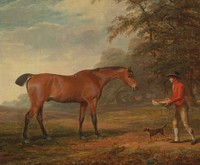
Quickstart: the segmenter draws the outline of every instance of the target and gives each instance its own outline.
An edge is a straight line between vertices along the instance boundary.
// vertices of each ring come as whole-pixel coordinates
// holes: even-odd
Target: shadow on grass
[[[186,140],[182,140],[181,143],[187,143],[192,141],[189,139],[184,139]],[[200,142],[200,138],[198,138],[200,137],[196,138],[197,142],[196,144]]]
[[[46,140],[44,136],[42,136],[40,132],[36,131],[30,131],[29,136],[28,135],[30,142],[29,144],[24,144],[23,142],[23,138],[21,133],[5,133],[1,134],[0,139],[0,147],[3,148],[6,146],[15,146],[18,148],[17,146],[20,145],[30,146],[33,145],[44,146],[48,145],[49,146],[57,144],[58,145],[64,141],[73,140],[80,140],[79,137],[78,131],[77,131],[73,129],[68,129],[60,127],[58,128],[52,129],[49,134],[50,135],[52,139],[50,140]],[[100,132],[102,136],[102,138],[106,138],[119,136],[129,132],[129,130],[123,129],[103,129],[105,130],[100,130]],[[86,131],[83,131],[83,135],[85,136],[87,140],[91,140],[96,139],[96,136],[94,134],[94,130],[90,130]]]
[[[130,131],[123,129],[102,129],[104,130],[99,130],[99,132],[101,136],[102,137],[97,138],[94,132],[94,130],[83,131],[83,136],[86,137],[82,140],[86,139],[84,140],[89,141],[91,140],[94,141],[92,140],[96,139],[94,140],[99,139],[113,137],[113,138],[119,136],[120,136]],[[78,133],[74,134],[76,139],[77,136],[78,141],[79,139],[80,141]]]
[[[120,136],[129,132],[131,131],[127,129],[105,129],[107,130],[102,130],[102,133],[103,137],[113,137]]]
[[[22,136],[21,134],[17,133],[4,133],[0,135],[0,144],[3,143],[16,144],[21,142]]]
[[[59,126],[59,127],[52,128],[49,135],[53,138],[56,139],[62,138],[71,139],[79,139],[79,137],[78,130],[73,129],[64,127],[63,126]],[[104,137],[113,137],[122,135],[131,131],[127,129],[123,129],[119,128],[121,129],[101,129],[99,130],[100,134]],[[92,138],[90,137],[95,136],[94,131],[94,129],[89,129],[91,130],[84,130],[82,131],[83,135],[89,138]]]

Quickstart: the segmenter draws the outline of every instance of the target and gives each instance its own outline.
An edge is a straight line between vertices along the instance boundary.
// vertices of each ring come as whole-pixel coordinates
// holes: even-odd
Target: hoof
[[[86,140],[88,138],[85,136],[80,136],[80,138],[79,136],[80,140]]]
[[[28,139],[24,139],[24,143],[27,144],[29,144],[30,143]]]
[[[182,142],[178,141],[172,140],[174,141],[170,141],[170,143],[180,143]]]
[[[96,139],[102,139],[104,138],[100,135],[96,135]]]
[[[49,136],[48,136],[44,138],[47,138],[45,139],[49,141],[53,139]]]
[[[195,145],[197,142],[197,140],[192,140],[191,143],[191,145]]]

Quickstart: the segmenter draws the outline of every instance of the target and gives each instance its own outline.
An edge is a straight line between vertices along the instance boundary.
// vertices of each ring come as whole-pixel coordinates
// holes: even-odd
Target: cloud
[[[55,24],[46,23],[42,23],[30,28],[18,28],[14,30],[10,31],[2,32],[0,34],[0,56],[3,62],[7,58],[11,58],[14,56],[23,57],[23,58],[32,56],[31,58],[43,57],[44,60],[48,60],[50,61],[55,60],[59,60],[61,56],[65,54],[70,52],[74,52],[74,56],[78,56],[83,55],[82,51],[87,55],[86,51],[93,51],[93,54],[101,49],[104,41],[105,34],[101,31],[96,30],[92,29],[85,29],[79,30],[80,27],[76,29],[72,29],[67,27]],[[41,52],[43,53],[36,53]]]
[[[65,12],[67,11],[70,12],[81,13],[80,17],[84,20],[92,20],[93,25],[94,24],[98,24],[100,28],[105,28],[105,22],[106,24],[108,23],[117,15],[125,13],[125,7],[124,3],[121,3],[117,5],[116,4],[113,0],[102,0],[92,4],[92,0],[84,0],[80,1],[70,0],[63,0],[59,2],[54,6],[54,9]]]
[[[8,5],[13,2],[18,1],[16,0],[3,0],[5,1],[0,1],[0,7],[3,7]]]
[[[73,0],[8,0],[4,1],[0,1],[0,73],[1,86],[5,87],[0,89],[1,94],[0,97],[1,102],[14,99],[20,94],[26,92],[25,88],[17,88],[14,82],[17,76],[27,72],[34,73],[39,73],[46,72],[69,75],[83,69],[91,69],[99,62],[102,51],[115,46],[122,48],[128,43],[124,39],[116,40],[112,44],[108,44],[106,40],[106,28],[111,20],[123,10],[121,7],[116,7],[112,1],[103,0],[92,5],[90,0],[79,1]]]
[[[103,0],[91,5],[91,0],[78,1],[72,0],[31,0],[8,0],[0,3],[0,29],[13,29],[17,27],[31,27],[37,24],[44,22],[63,25],[71,27],[76,27],[84,24],[88,24],[92,26],[95,24],[101,28],[105,28],[105,23],[107,24],[109,22],[117,15],[124,12],[124,7],[123,3],[117,5],[112,1],[105,1]]]
[[[4,5],[4,6],[0,8],[0,28],[3,29],[13,29],[17,27],[30,27],[34,26],[34,25],[42,22],[46,22],[64,25],[67,26],[76,26],[80,25],[84,23],[87,23],[91,20],[88,20],[80,18],[81,13],[77,12],[72,12],[56,10],[56,8],[53,8],[52,1],[46,1],[50,3],[45,3],[45,1],[35,0],[28,0],[30,1],[24,0],[17,0],[15,1],[9,2],[8,5]],[[57,1],[57,3],[59,2],[61,1]]]

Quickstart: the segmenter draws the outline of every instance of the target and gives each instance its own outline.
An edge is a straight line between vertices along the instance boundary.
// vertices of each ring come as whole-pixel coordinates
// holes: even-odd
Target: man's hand
[[[166,99],[166,104],[163,106],[168,107],[172,105],[172,103],[171,103],[169,98]]]
[[[171,106],[171,103],[167,103],[163,106],[167,107]]]

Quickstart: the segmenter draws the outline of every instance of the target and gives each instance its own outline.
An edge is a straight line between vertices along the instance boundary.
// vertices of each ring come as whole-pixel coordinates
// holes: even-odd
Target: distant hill
[[[3,111],[7,111],[16,110],[18,109],[10,106],[0,105],[0,110]]]

